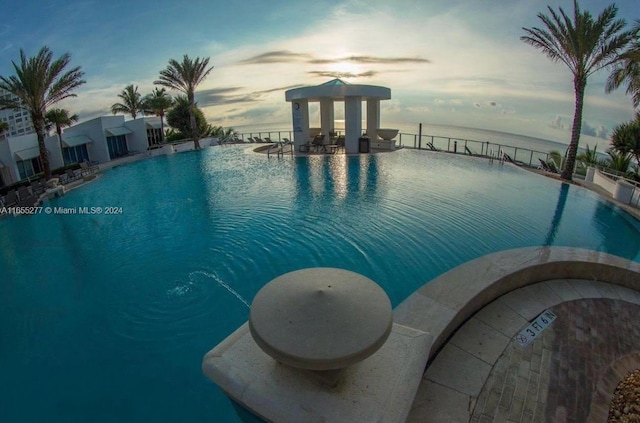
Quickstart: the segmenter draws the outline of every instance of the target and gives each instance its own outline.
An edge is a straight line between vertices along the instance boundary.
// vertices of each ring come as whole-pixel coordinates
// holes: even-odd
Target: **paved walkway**
[[[407,422],[601,422],[606,421],[610,399],[619,381],[630,371],[640,367],[640,293],[630,289],[606,283],[583,280],[556,280],[539,283],[515,290],[493,301],[467,321],[446,344],[428,367]],[[558,316],[545,331],[525,348],[515,342],[514,336],[539,314],[548,309]]]

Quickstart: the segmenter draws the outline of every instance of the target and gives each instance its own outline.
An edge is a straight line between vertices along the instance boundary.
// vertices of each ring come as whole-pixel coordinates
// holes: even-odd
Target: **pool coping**
[[[394,322],[429,333],[435,338],[428,357],[429,361],[440,350],[446,341],[461,325],[478,311],[495,299],[511,291],[539,282],[558,279],[581,279],[607,282],[640,291],[640,264],[607,253],[571,247],[526,247],[486,255],[463,264],[437,277],[420,288],[408,297],[394,309]]]

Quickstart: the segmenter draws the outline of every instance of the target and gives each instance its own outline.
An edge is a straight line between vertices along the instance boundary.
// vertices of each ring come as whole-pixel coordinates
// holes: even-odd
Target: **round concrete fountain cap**
[[[332,268],[310,268],[287,273],[266,284],[257,294],[251,306],[249,325],[252,336],[260,348],[278,361],[297,368],[312,370],[333,370],[347,367],[368,357],[380,348],[389,336],[392,326],[392,312],[390,300],[381,287],[371,280],[354,272]]]

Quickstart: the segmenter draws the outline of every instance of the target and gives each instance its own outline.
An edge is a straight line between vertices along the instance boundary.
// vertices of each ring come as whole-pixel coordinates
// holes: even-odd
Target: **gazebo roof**
[[[286,91],[285,94],[286,101],[293,101],[302,99],[306,99],[310,101],[319,101],[324,98],[329,98],[335,100],[344,100],[345,97],[361,97],[365,100],[370,99],[378,99],[383,100],[392,98],[390,88],[372,85],[352,84],[348,83],[340,79],[334,79],[319,85],[297,88]]]

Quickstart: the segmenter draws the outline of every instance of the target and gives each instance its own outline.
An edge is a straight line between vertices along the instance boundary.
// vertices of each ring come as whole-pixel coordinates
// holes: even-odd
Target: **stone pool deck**
[[[640,367],[640,324],[636,317],[640,311],[640,265],[608,254],[571,248],[540,247],[505,251],[476,259],[438,277],[412,295],[394,310],[394,322],[430,333],[436,339],[429,353],[429,361],[407,421],[417,422],[606,422],[610,398],[617,384],[629,371]],[[558,317],[532,342],[524,347],[515,341],[515,336],[544,310],[550,310]]]

